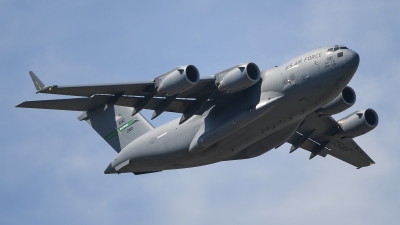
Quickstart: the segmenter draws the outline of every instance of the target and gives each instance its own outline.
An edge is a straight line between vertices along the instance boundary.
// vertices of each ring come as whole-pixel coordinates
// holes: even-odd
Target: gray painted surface
[[[132,110],[130,108],[119,106],[114,105],[103,111],[100,111],[93,115],[86,121],[116,152],[120,152],[124,148],[131,142],[143,134],[150,131],[154,129],[152,125],[139,113],[135,115],[131,115]]]
[[[333,112],[340,111],[341,101],[331,102],[340,95],[358,68],[359,58],[357,53],[349,49],[338,46],[331,46],[317,49],[301,55],[278,67],[262,71],[260,81],[242,90],[230,94],[217,86],[224,80],[224,71],[211,78],[200,78],[198,84],[188,90],[184,90],[172,98],[156,92],[153,82],[143,82],[81,86],[61,86],[51,89],[37,90],[42,93],[62,94],[91,97],[89,101],[93,99],[101,99],[101,105],[86,106],[90,108],[87,112],[83,112],[79,119],[87,121],[118,153],[104,173],[117,173],[134,172],[135,174],[200,166],[223,161],[252,158],[260,155],[286,142],[293,143],[292,152],[299,147],[311,152],[310,159],[317,155],[324,157],[328,154],[360,168],[374,163],[362,149],[350,138],[336,121],[329,115],[318,116],[315,112],[327,104]],[[138,108],[153,109],[157,115],[166,110],[183,113],[183,119],[174,120],[154,129],[148,121],[138,113],[132,116],[136,104],[143,104]],[[40,102],[24,102],[17,107],[52,108],[51,104]],[[61,101],[54,109],[66,109],[76,107],[71,104],[66,108],[60,107]],[[138,100],[124,101],[129,98]],[[361,130],[363,134],[369,130]],[[154,96],[153,100],[147,100]]]

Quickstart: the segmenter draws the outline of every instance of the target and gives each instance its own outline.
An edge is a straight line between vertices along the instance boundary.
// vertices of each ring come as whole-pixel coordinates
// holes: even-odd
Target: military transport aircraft
[[[38,93],[44,93],[77,96],[82,98],[22,102],[18,107],[82,111],[78,118],[87,122],[118,154],[103,173],[128,173],[141,174],[206,165],[222,161],[246,159],[259,156],[287,142],[292,144],[290,153],[300,148],[311,152],[310,159],[318,155],[324,157],[330,155],[359,168],[374,164],[373,160],[357,145],[353,138],[364,134],[375,128],[378,123],[378,114],[372,109],[359,110],[336,122],[331,116],[352,106],[356,100],[355,91],[347,85],[359,66],[359,54],[342,45],[336,45],[316,49],[299,56],[280,66],[261,71],[255,63],[243,63],[208,77],[200,77],[197,68],[192,65],[180,66],[149,81],[71,86],[45,85],[33,72],[29,72]],[[182,117],[155,128],[139,113],[143,109],[154,110],[152,119],[158,116],[165,111],[170,112],[181,113]]]

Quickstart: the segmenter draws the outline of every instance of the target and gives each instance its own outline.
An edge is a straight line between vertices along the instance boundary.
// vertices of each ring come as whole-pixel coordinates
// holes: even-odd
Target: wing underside
[[[197,84],[193,87],[173,96],[168,96],[161,94],[156,91],[156,85],[155,81],[145,82],[117,83],[71,86],[57,86],[59,85],[45,86],[34,73],[29,71],[38,93],[56,94],[74,96],[79,96],[84,98],[59,99],[55,100],[27,101],[16,106],[18,107],[80,111],[87,111],[89,115],[91,110],[97,110],[100,108],[106,109],[108,104],[130,107],[134,108],[132,114],[136,113],[143,109],[149,109],[154,110],[153,119],[165,111],[169,112],[182,113],[180,124],[194,115],[202,114],[204,106],[213,97],[215,97],[220,93],[215,91],[216,89],[214,77],[208,77],[200,78]]]
[[[95,97],[89,98],[82,98],[60,99],[52,100],[30,101],[26,101],[16,106],[19,107],[28,108],[47,109],[61,110],[82,111],[87,111],[101,106],[106,104],[112,100],[115,96],[101,95],[96,95]],[[194,104],[196,104],[196,100],[192,99],[176,99],[167,106],[164,111],[171,112],[180,113],[184,113],[188,108]],[[115,105],[130,107],[135,105],[145,98],[138,96],[127,97],[122,95],[114,104]],[[149,102],[144,108],[145,109],[155,110],[166,100],[163,98],[152,98]]]
[[[319,117],[314,113],[312,113],[306,117],[294,135],[287,140],[287,142],[292,144],[290,152],[292,152],[299,148],[301,148],[311,152],[310,159],[318,155],[324,157],[330,155],[354,166],[358,168],[369,166],[375,163],[358,145],[352,138],[347,138],[343,139],[336,134],[337,130],[341,129],[339,125],[331,116],[325,117]]]

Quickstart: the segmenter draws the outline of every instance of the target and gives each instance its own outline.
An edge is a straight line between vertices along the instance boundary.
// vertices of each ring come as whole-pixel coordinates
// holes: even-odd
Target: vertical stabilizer
[[[111,105],[105,110],[97,110],[97,112],[90,112],[90,116],[85,116],[89,114],[88,112],[84,112],[78,119],[84,115],[85,115],[84,120],[86,120],[91,127],[117,152],[119,152],[126,146],[131,142],[140,136],[155,128],[139,113],[138,113],[131,117],[132,107],[125,107],[121,106]]]

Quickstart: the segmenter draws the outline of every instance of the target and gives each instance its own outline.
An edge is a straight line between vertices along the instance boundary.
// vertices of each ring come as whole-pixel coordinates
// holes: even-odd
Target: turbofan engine
[[[341,112],[347,109],[353,105],[356,101],[356,95],[353,89],[352,88],[347,86],[343,90],[335,99],[323,106],[315,112],[320,116],[324,116],[333,115]]]
[[[339,136],[344,137],[353,138],[364,134],[370,131],[375,128],[378,124],[379,120],[377,113],[372,109],[369,108],[365,110],[360,110],[353,113],[349,115],[338,121],[338,122],[342,129],[342,131],[338,133]]]
[[[177,94],[187,90],[191,88],[197,84],[200,78],[199,72],[195,66],[191,65],[181,66],[160,76],[155,79],[156,85],[156,89],[158,93],[167,95],[169,96]]]
[[[260,77],[260,71],[258,67],[255,63],[250,62],[246,64],[241,64],[216,74],[216,83],[218,86],[218,90],[222,92],[233,93],[247,88],[253,85],[259,81]]]

